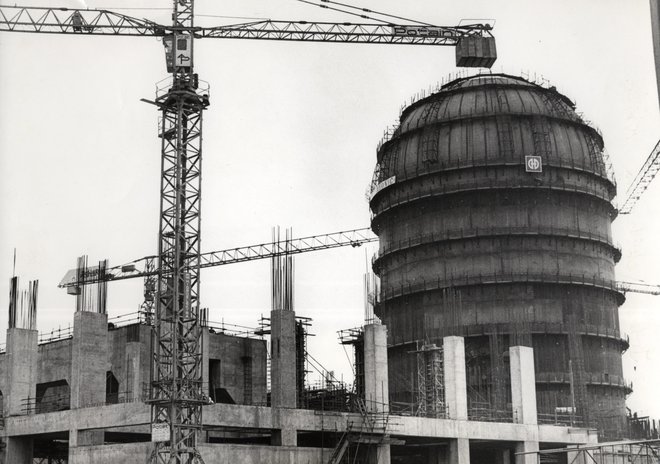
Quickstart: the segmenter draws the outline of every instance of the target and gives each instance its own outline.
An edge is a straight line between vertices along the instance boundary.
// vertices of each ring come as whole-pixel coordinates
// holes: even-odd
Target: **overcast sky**
[[[73,299],[55,286],[81,253],[94,261],[106,257],[115,265],[157,252],[160,143],[156,135],[158,112],[139,98],[153,98],[156,82],[166,77],[163,47],[157,38],[103,37],[0,33],[0,308],[5,307],[14,246],[18,251],[16,271],[23,280],[40,279],[38,326],[41,331],[72,323]],[[375,161],[375,147],[386,127],[396,122],[400,107],[414,94],[457,72],[452,47],[326,44],[205,39],[196,43],[196,70],[211,86],[211,105],[204,117],[204,151],[202,249],[207,251],[270,241],[271,226],[293,227],[295,237],[368,226],[369,214],[365,196]],[[597,0],[540,2],[527,0],[437,1],[362,0],[359,5],[440,25],[456,25],[463,19],[494,19],[499,58],[492,71],[543,77],[576,102],[579,111],[601,129],[616,172],[621,197],[658,139],[660,118],[654,69],[648,0]],[[336,330],[360,325],[363,316],[362,277],[370,251],[362,247],[312,253],[296,257],[296,313],[314,318],[310,352],[331,370],[350,373],[347,357],[336,343]],[[631,336],[631,347],[624,357],[624,370],[635,389],[628,402],[631,409],[660,418],[657,390],[660,360],[660,296],[630,295],[621,310],[621,329]],[[263,261],[203,270],[202,305],[211,307],[211,319],[254,326],[261,314],[269,313],[269,262]],[[623,248],[623,258],[617,269],[619,279],[660,283],[660,265],[658,205],[660,181],[655,181],[631,215],[615,220],[615,238]],[[242,22],[227,16],[299,20],[356,21],[352,18],[290,0],[197,1],[198,26]],[[85,2],[61,0],[60,6],[114,9],[168,24],[171,1],[92,0]],[[111,316],[136,311],[142,297],[141,280],[112,283],[109,289],[109,312]],[[0,327],[6,327],[6,310],[0,310]],[[54,1],[29,1],[34,5],[54,5]]]

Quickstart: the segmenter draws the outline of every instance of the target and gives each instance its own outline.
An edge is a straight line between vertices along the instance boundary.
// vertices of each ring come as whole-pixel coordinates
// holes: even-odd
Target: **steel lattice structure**
[[[627,192],[623,204],[619,210],[619,214],[630,214],[635,204],[646,190],[660,169],[660,140],[651,152],[644,164],[640,169]]]
[[[190,56],[173,57],[173,85],[155,100],[161,111],[161,174],[158,267],[152,374],[151,383],[152,424],[168,424],[170,440],[157,442],[150,461],[163,464],[203,462],[196,447],[197,435],[201,432],[203,399],[202,376],[201,327],[199,323],[199,270],[202,150],[202,114],[208,103],[208,94],[200,93],[193,70],[193,41],[182,35],[174,35],[173,41],[185,40]],[[174,4],[173,25],[176,29],[189,30],[193,29],[194,7],[193,0],[176,0]]]
[[[378,239],[369,228],[364,228],[290,239],[285,241],[276,241],[203,253],[199,257],[199,269],[256,260],[265,259],[284,254],[296,254],[329,249],[347,246],[358,247],[363,244],[377,241]],[[103,275],[99,275],[95,268],[89,268],[89,272],[84,275],[82,279],[78,279],[75,269],[68,271],[59,284],[59,288],[66,288],[92,284],[101,281],[111,281],[145,277],[145,289],[150,286],[148,278],[158,274],[155,262],[158,256],[148,256],[121,265],[107,268]]]

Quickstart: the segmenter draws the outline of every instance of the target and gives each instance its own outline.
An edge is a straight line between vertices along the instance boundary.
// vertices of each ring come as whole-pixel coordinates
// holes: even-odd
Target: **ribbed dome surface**
[[[546,88],[509,75],[483,75],[452,81],[436,93],[405,108],[396,131],[379,147],[371,194],[372,227],[380,239],[380,251],[373,265],[381,280],[380,300],[376,312],[390,328],[390,389],[396,401],[416,403],[420,387],[413,381],[419,373],[418,358],[410,353],[417,344],[429,339],[439,344],[445,334],[467,335],[468,379],[475,397],[486,398],[493,409],[507,408],[507,359],[501,355],[513,343],[531,343],[535,349],[539,411],[553,413],[557,407],[571,406],[569,379],[573,368],[580,416],[615,436],[625,424],[625,395],[629,388],[622,379],[621,352],[627,347],[618,330],[618,306],[623,299],[614,286],[614,264],[621,257],[611,238],[611,222],[616,211],[611,204],[616,189],[604,158],[602,136],[577,114],[571,101],[553,88]],[[543,172],[526,172],[526,156],[540,156]]]

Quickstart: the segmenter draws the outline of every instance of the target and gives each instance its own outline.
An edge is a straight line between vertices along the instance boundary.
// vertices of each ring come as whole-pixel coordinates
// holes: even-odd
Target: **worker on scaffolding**
[[[71,18],[71,22],[73,26],[73,31],[76,32],[82,32],[83,20],[82,16],[79,11],[74,11]]]
[[[86,23],[81,13],[77,10],[71,15],[71,23],[73,27],[73,31],[76,33],[82,33],[83,31],[88,32],[93,32],[94,27]]]

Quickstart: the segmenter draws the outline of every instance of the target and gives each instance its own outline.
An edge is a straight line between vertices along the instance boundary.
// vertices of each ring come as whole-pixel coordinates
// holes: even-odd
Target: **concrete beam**
[[[595,437],[584,429],[546,425],[536,426],[523,424],[462,421],[404,416],[392,416],[387,430],[396,437],[456,438],[516,442],[537,441],[548,443],[584,444],[593,441]],[[67,431],[75,423],[78,430],[135,426],[150,424],[150,406],[137,402],[94,407],[25,416],[7,417],[5,431],[8,436],[22,436]],[[204,406],[203,418],[206,425],[219,427],[226,426],[265,429],[274,429],[271,407],[222,404]],[[345,431],[348,422],[357,423],[361,415],[326,411],[322,414],[318,411],[294,409],[281,409],[279,420],[298,430],[311,431],[330,430]]]
[[[449,418],[456,420],[467,420],[468,416],[467,411],[467,391],[464,338],[456,336],[443,337],[443,350],[445,393],[445,399],[447,406]]]

